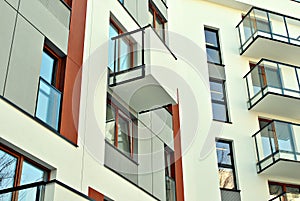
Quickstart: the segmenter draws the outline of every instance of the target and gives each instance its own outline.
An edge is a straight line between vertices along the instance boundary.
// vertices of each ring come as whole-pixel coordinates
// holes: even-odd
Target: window
[[[298,200],[300,197],[300,185],[288,184],[281,183],[275,182],[269,182],[269,191],[270,199],[271,199],[277,196],[281,195],[279,200]],[[283,194],[284,193],[286,194]]]
[[[236,190],[237,188],[236,178],[234,164],[233,154],[232,141],[218,140],[216,142],[216,148],[218,165],[219,179],[219,187],[222,188],[228,189],[232,189]]]
[[[225,87],[225,81],[211,78],[210,81],[210,85],[211,97],[212,105],[213,119],[218,121],[229,122],[229,115],[227,103]]]
[[[129,37],[131,36],[126,36],[118,38],[119,39],[112,40],[112,38],[122,34],[124,33],[124,31],[119,24],[112,20],[110,21],[109,34],[109,38],[111,39],[109,45],[109,65],[110,69],[114,72],[118,72],[126,70],[130,68],[134,67],[135,63],[135,51],[134,53],[136,43]]]
[[[41,120],[52,128],[58,131],[59,129],[60,114],[62,94],[64,81],[64,59],[51,49],[45,45],[42,55],[42,61],[40,70],[40,74],[38,96],[35,116]]]
[[[46,181],[48,178],[48,172],[44,169],[33,163],[29,160],[21,155],[15,153],[6,148],[5,148],[0,145],[0,190],[18,186],[32,183],[42,181]],[[26,189],[18,191],[18,195],[15,193],[8,193],[0,195],[0,200],[11,200],[14,196],[18,196],[19,200],[21,198],[35,197],[36,193],[36,188],[29,188],[31,189]]]
[[[106,140],[110,143],[116,147],[123,153],[127,156],[132,158],[135,157],[134,154],[137,150],[135,149],[137,141],[136,142],[134,133],[136,130],[136,121],[133,117],[132,115],[127,112],[125,112],[120,109],[122,107],[114,103],[113,104],[111,100],[108,100],[107,104],[106,119]]]
[[[165,151],[164,149],[165,155],[165,167],[166,185],[166,200],[169,201],[176,201],[176,191],[175,176],[174,151],[166,145],[164,145],[165,147]]]
[[[158,9],[152,4],[149,5],[149,10],[152,16],[151,26],[152,24],[152,26],[163,41],[165,41],[165,25],[166,21],[162,16]]]
[[[211,63],[222,65],[222,62],[221,53],[219,40],[218,31],[213,29],[207,28],[204,29],[205,33],[206,50],[207,56],[207,61]]]

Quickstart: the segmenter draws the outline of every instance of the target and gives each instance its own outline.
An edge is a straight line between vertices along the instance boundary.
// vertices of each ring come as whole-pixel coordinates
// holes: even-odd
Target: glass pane
[[[211,46],[218,47],[218,39],[217,32],[213,31],[205,30],[205,38],[206,44]]]
[[[225,105],[223,104],[216,103],[212,103],[212,107],[213,117],[214,120],[224,121],[224,122],[228,121],[227,116],[227,109]]]
[[[272,152],[273,150],[273,154],[276,150],[275,142],[275,138],[274,136],[275,132],[274,123],[271,123],[270,125],[266,127],[262,130],[261,130],[260,134],[261,136],[262,150],[260,150],[264,153],[259,153],[263,155],[260,157],[260,161],[261,160],[266,157],[270,155]]]
[[[109,52],[108,57],[109,55],[108,61],[108,65],[109,67],[113,72],[114,68],[114,62],[115,54],[114,56],[115,46],[114,48],[115,44],[115,41],[113,40],[111,40],[111,38],[117,36],[118,34],[118,29],[112,24],[110,24],[109,31],[109,39],[110,37],[109,44]]]
[[[216,142],[216,146],[217,156],[218,164],[228,165],[232,165],[231,160],[231,154],[230,147],[229,143],[220,142]]]
[[[166,177],[166,201],[176,201],[176,185],[174,180],[168,177]]]
[[[60,113],[61,95],[62,94],[58,91],[52,86],[40,79],[40,83],[38,95],[38,99],[36,111],[36,117],[37,117],[44,122],[56,130],[58,130],[59,117]]]
[[[282,192],[283,194],[283,190],[282,186],[274,184],[269,184],[269,191],[270,199],[275,197],[281,194]]]
[[[219,167],[219,184],[220,188],[233,189],[235,189],[235,187],[233,171],[232,169]]]
[[[223,84],[222,83],[210,81],[210,86],[211,96],[212,100],[225,101],[224,96],[223,88]]]
[[[41,181],[45,181],[47,178],[47,173],[39,168],[36,167],[26,161],[23,162],[22,171],[20,185],[23,185]],[[34,201],[36,197],[37,192],[37,188],[30,188],[26,189],[19,191],[18,198],[19,201],[23,200]]]
[[[1,150],[0,151],[0,190],[3,189],[10,188],[14,186],[14,181],[16,169],[17,162],[17,158]],[[10,200],[12,195],[11,193],[8,193],[0,195],[0,200]]]
[[[164,25],[160,18],[158,17],[156,17],[156,28],[155,26],[156,31],[161,38],[162,39],[164,39]]]
[[[131,144],[130,139],[130,125],[129,120],[128,120],[123,117],[119,115],[118,124],[118,148],[124,152],[125,153],[129,155],[130,153],[130,148]]]
[[[280,78],[277,67],[270,66],[264,65],[264,70],[266,75],[267,85],[271,87],[282,88],[281,85]]]
[[[276,134],[278,140],[279,150],[287,151],[292,152],[294,152],[293,143],[293,137],[290,126],[289,124],[280,122],[276,122],[275,126]]]
[[[54,69],[55,62],[54,58],[51,57],[48,53],[44,52],[43,51],[42,58],[42,62],[40,70],[40,76],[44,79],[50,84],[52,84],[53,73]]]
[[[120,54],[118,58],[118,59],[120,63],[118,70],[120,71],[129,69],[131,64],[131,56],[132,54],[129,40],[125,37],[123,39],[123,37],[118,40],[118,41],[120,44]]]
[[[207,61],[210,62],[214,63],[221,64],[221,60],[220,56],[219,51],[214,49],[206,48],[207,54]]]
[[[106,116],[106,139],[112,144],[114,144],[115,138],[115,110],[111,105],[107,105]]]
[[[253,35],[255,31],[253,27],[254,27],[253,24],[254,23],[250,21],[250,15],[249,15],[245,17],[243,21],[243,28],[245,39],[241,41],[243,42],[246,42],[252,35],[252,33]]]

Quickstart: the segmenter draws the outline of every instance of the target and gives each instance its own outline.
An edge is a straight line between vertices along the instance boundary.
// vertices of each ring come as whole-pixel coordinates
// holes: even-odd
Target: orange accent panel
[[[181,143],[180,124],[179,105],[179,104],[172,106],[173,120],[173,132],[174,136],[175,162],[175,171],[176,191],[176,200],[179,201],[184,201],[184,184],[183,179],[182,162]]]
[[[88,190],[88,196],[96,201],[104,201],[104,195],[93,189],[94,188],[89,187]]]
[[[68,58],[71,59],[77,64],[81,66],[83,61],[84,38],[85,32],[86,13],[87,5],[87,0],[74,0],[72,4],[72,12],[70,26],[69,40],[68,47]]]
[[[81,81],[81,68],[71,60],[67,60],[67,65],[65,81],[63,96],[62,108],[61,119],[61,124],[60,133],[65,137],[74,143],[77,144],[78,135],[78,131],[79,109],[80,103]]]
[[[78,134],[79,107],[80,103],[81,77],[81,71],[83,59],[84,46],[85,26],[86,16],[87,0],[72,0],[72,10],[69,35],[68,48],[68,53],[66,61],[65,79],[64,84],[62,108],[61,114],[60,133],[65,137],[75,144],[77,144]]]

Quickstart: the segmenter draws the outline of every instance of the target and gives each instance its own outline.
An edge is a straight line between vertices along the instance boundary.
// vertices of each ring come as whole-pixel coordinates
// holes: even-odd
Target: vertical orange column
[[[96,201],[104,201],[104,195],[93,189],[94,188],[89,187],[88,190],[88,196]]]
[[[177,201],[184,201],[184,185],[183,180],[182,161],[181,143],[180,124],[179,105],[179,104],[172,106],[173,122],[173,133],[174,137],[175,161],[175,171],[176,191],[176,195]]]
[[[77,144],[78,134],[79,107],[80,103],[81,83],[81,71],[83,60],[84,45],[85,27],[86,18],[87,0],[72,0],[72,7],[70,27],[69,35],[68,48],[68,53],[66,61],[65,79],[64,84],[63,96],[61,116],[60,133],[69,140],[75,144]]]

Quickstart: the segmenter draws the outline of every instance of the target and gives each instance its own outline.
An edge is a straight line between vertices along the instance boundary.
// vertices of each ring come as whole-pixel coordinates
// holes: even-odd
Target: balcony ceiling
[[[176,104],[175,98],[171,97],[171,96],[163,86],[161,86],[159,82],[150,74],[141,79],[138,79],[134,81],[128,82],[112,87],[112,93],[120,98],[133,109],[137,112],[139,112],[151,109],[170,104]]]
[[[231,8],[238,9],[244,11],[246,11],[250,9],[251,7],[252,6],[247,3],[250,1],[244,0],[203,0],[206,1],[214,3],[221,5],[223,5]]]
[[[269,113],[280,116],[284,116],[297,119],[300,119],[300,108],[299,106],[300,102],[300,98],[289,97],[287,96],[283,96],[275,94],[268,94],[260,100],[255,106],[253,106],[252,110],[265,113]]]
[[[243,54],[244,55],[252,58],[256,58],[258,59],[262,58],[266,58],[271,60],[278,61],[289,64],[300,66],[300,61],[299,57],[300,53],[300,46],[289,44],[271,39],[259,37],[257,37],[255,41],[248,47]]]
[[[300,179],[300,173],[299,169],[300,167],[300,163],[295,161],[279,160],[274,164],[269,167],[262,172],[262,174],[264,174],[272,176],[278,176],[283,177],[296,179]]]

